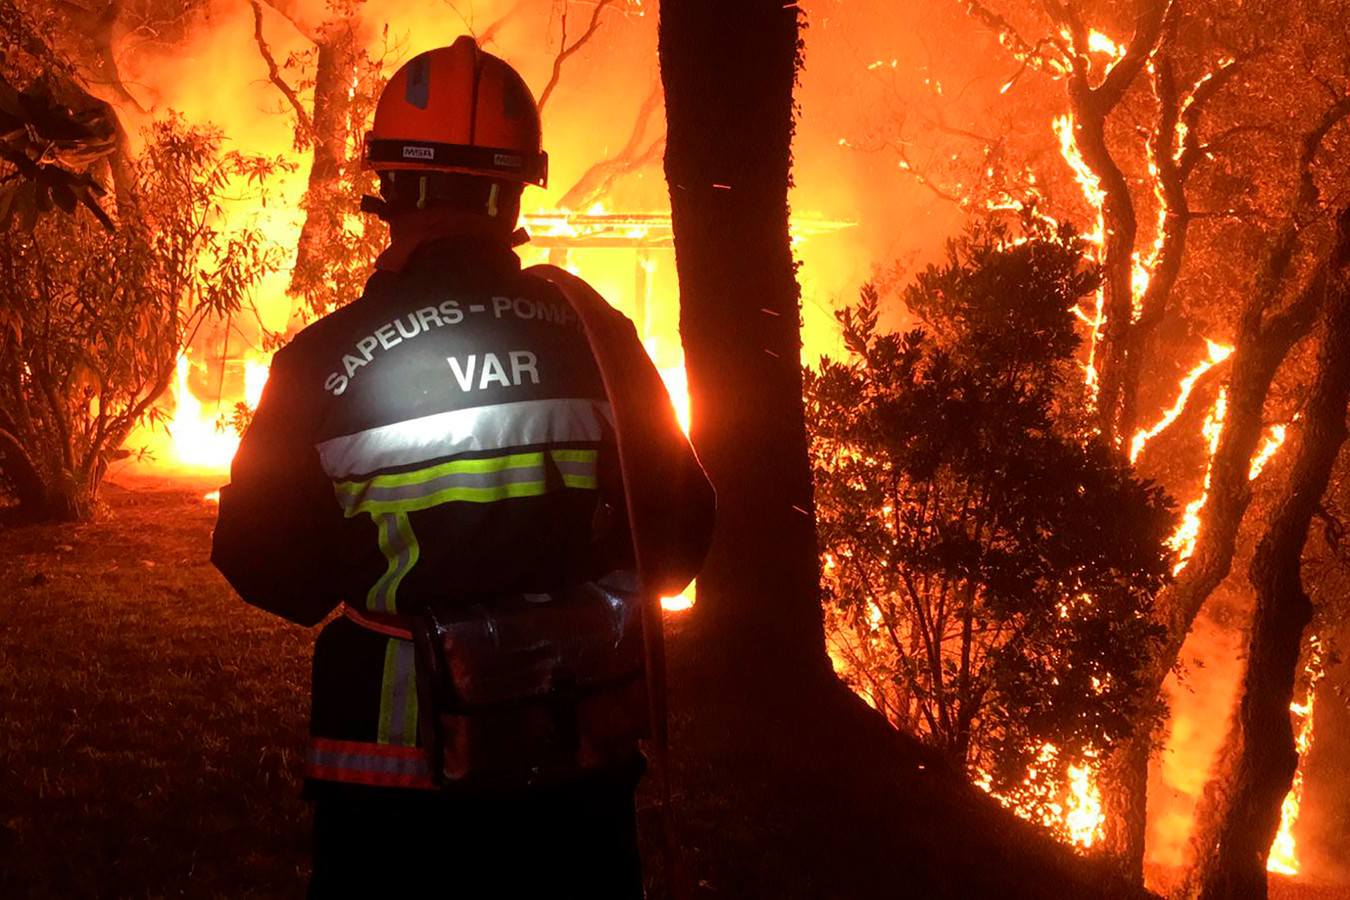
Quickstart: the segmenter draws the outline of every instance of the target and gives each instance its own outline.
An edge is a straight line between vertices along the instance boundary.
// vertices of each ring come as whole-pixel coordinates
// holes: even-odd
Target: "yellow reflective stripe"
[[[399,584],[417,562],[420,554],[419,545],[405,511],[389,510],[379,514],[375,511],[370,512],[377,527],[378,546],[388,562],[385,573],[372,585],[367,594],[366,607],[373,612],[396,613],[396,594]]]
[[[391,637],[386,643],[377,743],[415,747],[417,735],[417,717],[418,713],[415,671],[415,653],[411,641]]]
[[[393,697],[395,685],[397,681],[397,643],[399,639],[389,638],[386,644],[382,683],[379,723],[377,734],[377,742],[381,744],[389,744],[392,719]]]
[[[446,489],[425,496],[401,500],[375,501],[361,501],[348,515],[353,515],[360,512],[379,513],[397,513],[404,514],[429,508],[448,502],[456,501],[480,503],[494,502],[517,497],[536,496],[546,493],[546,482],[539,481],[509,484],[482,488],[456,487]],[[572,476],[580,478],[585,476]]]
[[[412,530],[411,525],[405,513],[400,512],[395,514],[395,521],[407,552],[407,561],[394,575],[387,595],[389,612],[396,613],[397,609],[396,592],[402,581],[418,561],[420,554],[419,544]]]
[[[598,459],[598,451],[593,449],[557,449],[549,451],[554,460],[560,462],[591,462]]]
[[[366,605],[368,609],[378,612],[385,612],[384,606],[381,600],[380,595],[385,584],[392,579],[398,567],[398,554],[394,552],[390,544],[390,528],[391,520],[387,517],[373,517],[377,528],[377,540],[379,548],[387,561],[387,568],[385,573],[372,585],[367,594]]]
[[[598,460],[598,450],[589,449],[556,449],[549,452],[553,460],[557,464],[577,463],[594,465]],[[598,479],[593,469],[589,474],[562,473],[562,479],[565,486],[569,488],[590,489],[597,489],[599,485]]]
[[[393,487],[418,484],[451,474],[481,474],[542,465],[544,458],[543,452],[535,452],[477,459],[454,460],[428,468],[402,473],[379,475],[365,481],[347,481],[336,484],[335,488],[339,493],[356,494],[370,488]],[[597,450],[570,451],[588,455],[595,459]],[[562,459],[555,454],[568,451],[554,451],[555,458]],[[576,457],[576,461],[585,461],[584,457]],[[575,457],[566,457],[571,461]]]

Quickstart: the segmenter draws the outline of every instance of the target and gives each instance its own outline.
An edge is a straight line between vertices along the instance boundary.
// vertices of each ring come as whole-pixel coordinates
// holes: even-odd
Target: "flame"
[[[1155,425],[1148,429],[1137,432],[1132,439],[1129,456],[1130,463],[1135,463],[1148,442],[1171,425],[1183,411],[1195,385],[1204,374],[1216,365],[1225,360],[1232,354],[1234,348],[1206,339],[1209,357],[1196,365],[1180,382],[1178,398],[1174,404]]]
[[[1287,432],[1287,425],[1280,424],[1271,427],[1264,440],[1253,459],[1249,471],[1249,480],[1255,480],[1267,463],[1281,448],[1286,438]]]
[[[1100,213],[1105,200],[1105,192],[1101,185],[1100,180],[1086,162],[1077,146],[1075,131],[1076,127],[1072,114],[1065,114],[1052,119],[1052,127],[1059,140],[1061,155],[1072,170],[1086,200],[1098,213],[1097,231],[1089,238],[1093,243],[1101,244],[1103,231]]]
[[[670,396],[681,429],[688,435],[690,426],[690,402],[687,385],[687,374],[683,365],[659,368],[658,371]],[[691,583],[682,593],[674,597],[661,597],[661,606],[668,612],[680,612],[692,608],[695,602],[696,583]],[[649,354],[655,355],[649,346]]]
[[[1212,474],[1213,458],[1217,449],[1227,411],[1227,387],[1221,389],[1215,402],[1202,427],[1202,433],[1206,439],[1208,448],[1207,455],[1208,462],[1203,482],[1201,495],[1186,507],[1177,530],[1169,540],[1169,545],[1177,551],[1177,560],[1172,574],[1179,574],[1185,567],[1194,551],[1201,525],[1200,513],[1207,501]]]
[[[1293,831],[1299,816],[1304,783],[1302,766],[1296,769],[1292,785],[1282,804],[1280,826],[1267,859],[1267,871],[1292,876],[1299,874],[1301,866],[1297,852],[1297,844]],[[1312,652],[1304,668],[1308,678],[1308,688],[1303,702],[1291,701],[1290,711],[1295,720],[1295,745],[1300,761],[1304,760],[1311,746],[1313,735],[1315,690],[1324,670],[1322,665],[1321,646],[1317,636],[1311,636]]]
[[[1178,551],[1178,560],[1174,568],[1174,575],[1179,574],[1185,567],[1194,550],[1201,524],[1199,515],[1206,502],[1210,485],[1213,461],[1221,434],[1227,407],[1227,388],[1220,391],[1214,407],[1205,422],[1202,431],[1208,445],[1208,462],[1203,484],[1201,495],[1187,506],[1177,530],[1169,541],[1169,545]],[[1281,424],[1270,428],[1261,446],[1253,458],[1249,470],[1249,480],[1254,480],[1284,444],[1288,426]]]
[[[1114,60],[1118,60],[1126,55],[1126,48],[1103,33],[1095,29],[1091,29],[1088,34],[1088,51],[1109,56]]]
[[[216,425],[217,416],[213,413],[205,411],[203,405],[191,391],[188,378],[193,365],[185,351],[177,358],[175,383],[173,388],[174,410],[166,429],[171,436],[174,461],[187,466],[222,470],[227,469],[238,447],[238,436],[229,431],[218,429]]]
[[[1100,180],[1087,164],[1077,145],[1074,118],[1070,113],[1052,119],[1052,127],[1059,140],[1061,155],[1072,171],[1086,201],[1096,214],[1095,229],[1084,238],[1096,249],[1094,256],[1099,262],[1104,243],[1105,226],[1103,212],[1105,196]],[[1084,376],[1093,404],[1097,398],[1098,375],[1095,365],[1095,355],[1105,317],[1105,304],[1104,287],[1099,287],[1094,296],[1095,311],[1087,313],[1076,307],[1075,314],[1090,326],[1087,360],[1084,364]]]
[[[1094,757],[1068,767],[1068,783],[1060,786],[1048,785],[1042,780],[1040,768],[1033,764],[1024,778],[1018,795],[1004,795],[992,790],[992,777],[988,772],[977,771],[974,784],[1020,817],[1041,824],[1064,841],[1087,850],[1104,837],[1105,815],[1103,801],[1094,776]],[[1038,762],[1042,764],[1053,761],[1059,756],[1059,748],[1047,742],[1039,749]]]

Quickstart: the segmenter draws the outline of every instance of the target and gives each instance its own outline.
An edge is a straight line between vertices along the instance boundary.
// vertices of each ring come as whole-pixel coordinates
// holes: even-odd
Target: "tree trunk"
[[[335,19],[322,25],[314,37],[318,48],[315,77],[312,128],[313,157],[303,206],[306,215],[299,239],[290,288],[292,295],[308,298],[315,296],[325,277],[324,262],[343,227],[345,210],[341,198],[341,186],[350,135],[350,91],[359,49],[355,22]]]
[[[1311,276],[1293,298],[1277,314],[1268,313],[1287,292],[1293,258],[1303,234],[1299,225],[1291,223],[1272,245],[1259,274],[1255,291],[1240,315],[1227,388],[1227,408],[1217,448],[1211,461],[1209,489],[1193,554],[1175,582],[1159,596],[1155,614],[1166,630],[1161,648],[1145,673],[1143,693],[1160,698],[1163,682],[1177,662],[1184,640],[1205,601],[1230,573],[1241,523],[1251,500],[1250,463],[1262,436],[1264,404],[1276,373],[1290,350],[1312,327],[1317,309],[1335,272],[1336,261],[1350,252],[1350,229],[1341,227]],[[1118,775],[1134,765],[1134,775],[1110,778],[1103,796],[1107,814],[1107,845],[1124,866],[1142,882],[1144,832],[1129,811],[1143,808],[1144,796],[1130,796],[1130,790],[1145,790],[1148,760],[1153,738],[1151,727],[1144,727],[1120,746],[1107,768]],[[1129,830],[1116,830],[1117,823],[1135,822]]]
[[[1258,546],[1248,574],[1257,598],[1236,728],[1239,749],[1218,826],[1202,847],[1193,881],[1202,900],[1230,900],[1266,897],[1266,860],[1279,824],[1283,799],[1290,789],[1298,762],[1290,714],[1303,633],[1312,616],[1312,604],[1302,586],[1300,567],[1309,525],[1327,485],[1332,467],[1346,438],[1346,411],[1350,396],[1350,281],[1339,271],[1330,288],[1330,306],[1318,352],[1317,369],[1300,442],[1282,500]],[[1343,268],[1350,253],[1335,261]]]
[[[659,49],[669,126],[665,165],[670,191],[681,300],[681,328],[692,402],[692,440],[719,494],[717,537],[699,581],[698,619],[706,626],[711,651],[741,674],[829,675],[819,600],[812,488],[802,405],[800,299],[790,242],[788,217],[794,89],[799,62],[798,7],[775,0],[754,0],[730,5],[713,0],[661,4]]]

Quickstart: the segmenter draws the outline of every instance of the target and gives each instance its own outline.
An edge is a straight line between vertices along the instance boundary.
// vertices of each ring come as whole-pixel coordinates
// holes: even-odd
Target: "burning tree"
[[[1187,502],[1183,524],[1172,540],[1179,552],[1177,577],[1155,603],[1155,620],[1167,629],[1145,677],[1159,693],[1202,606],[1231,572],[1253,496],[1252,482],[1279,447],[1298,397],[1310,389],[1285,362],[1310,332],[1325,296],[1330,227],[1341,201],[1327,202],[1328,188],[1344,189],[1336,167],[1345,118],[1344,13],[1337,4],[1256,2],[1236,8],[1155,0],[1020,5],[966,0],[962,12],[1007,64],[993,75],[978,56],[955,53],[947,66],[929,62],[921,87],[899,98],[889,127],[879,127],[858,146],[897,153],[901,166],[937,194],[972,212],[1030,204],[1041,216],[1089,216],[1094,258],[1103,266],[1103,287],[1078,313],[1087,336],[1082,362],[1095,407],[1094,426],[1108,443]],[[1134,878],[1142,881],[1147,763],[1156,736],[1142,729],[1103,766],[1108,843]],[[954,16],[949,23],[962,40],[974,37]]]
[[[1084,264],[1085,243],[1065,226],[1054,230],[1028,218],[1029,237],[1016,241],[1004,226],[979,226],[949,245],[946,263],[926,268],[904,292],[905,304],[923,326],[906,334],[878,333],[879,295],[868,286],[859,305],[840,313],[849,360],[824,360],[807,381],[827,607],[836,625],[835,652],[845,671],[895,726],[917,732],[1019,807],[1067,831],[1064,814],[1071,770],[1104,755],[1144,717],[1141,674],[1160,630],[1149,621],[1153,596],[1170,574],[1171,554],[1165,543],[1175,520],[1161,489],[1141,481],[1099,439],[1082,437],[1082,388],[1073,360],[1079,343],[1072,309],[1099,284],[1097,270]],[[1077,836],[1090,842],[1096,821]]]
[[[6,274],[0,289],[3,353],[0,364],[0,488],[19,503],[19,516],[31,519],[72,519],[87,516],[110,460],[126,455],[122,445],[136,424],[157,419],[156,401],[172,383],[180,350],[207,319],[237,311],[253,284],[276,264],[273,252],[254,231],[221,232],[217,222],[226,185],[237,176],[257,185],[275,165],[266,159],[221,153],[219,134],[189,128],[171,117],[152,127],[143,153],[131,162],[135,209],[118,208],[118,227],[111,230],[87,217],[50,216],[31,223],[31,230],[10,228],[0,238]],[[72,209],[76,198],[40,182],[28,203]]]

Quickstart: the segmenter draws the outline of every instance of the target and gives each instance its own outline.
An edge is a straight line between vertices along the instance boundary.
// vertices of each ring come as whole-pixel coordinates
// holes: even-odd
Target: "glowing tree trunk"
[[[829,673],[821,622],[811,480],[803,416],[799,324],[800,297],[790,243],[788,216],[794,89],[799,50],[797,7],[774,0],[758,0],[730,5],[711,0],[661,4],[660,55],[669,126],[665,165],[670,190],[681,301],[681,328],[692,399],[692,440],[719,494],[718,532],[699,584],[698,616],[710,635],[726,636],[724,660],[744,672]]]
[[[297,255],[292,275],[291,292],[298,296],[310,296],[324,276],[324,261],[343,226],[344,208],[340,200],[341,183],[350,135],[349,92],[354,75],[356,58],[359,49],[352,22],[332,21],[320,27],[315,38],[317,47],[312,124],[313,157],[303,204],[306,215],[297,246]]]
[[[1350,286],[1344,270],[1350,259],[1350,243],[1342,242],[1330,291],[1330,306],[1318,352],[1316,372],[1302,437],[1281,502],[1255,553],[1248,575],[1257,597],[1245,675],[1234,733],[1237,747],[1228,781],[1217,791],[1216,820],[1198,823],[1198,859],[1190,880],[1203,900],[1265,897],[1267,857],[1279,825],[1283,800],[1291,786],[1298,763],[1290,712],[1303,633],[1312,616],[1312,606],[1300,579],[1301,558],[1311,519],[1317,509],[1346,434],[1345,417],[1350,394]],[[1344,216],[1342,227],[1350,230],[1350,216]]]
[[[1327,133],[1350,114],[1350,99],[1330,105],[1300,142],[1297,188],[1287,223],[1269,244],[1250,297],[1238,319],[1222,428],[1210,465],[1208,485],[1198,535],[1188,560],[1175,582],[1157,600],[1157,614],[1167,633],[1145,680],[1147,695],[1160,698],[1164,679],[1177,662],[1184,640],[1203,604],[1231,570],[1238,534],[1251,499],[1251,462],[1262,437],[1264,404],[1277,371],[1294,345],[1310,331],[1340,259],[1346,254],[1350,234],[1343,230],[1327,240],[1312,168]],[[1141,882],[1146,821],[1144,817],[1147,763],[1154,735],[1145,727],[1116,751],[1106,767],[1107,844],[1133,878]],[[1291,300],[1282,304],[1298,275],[1300,251],[1321,258]]]

